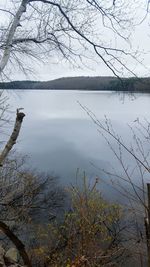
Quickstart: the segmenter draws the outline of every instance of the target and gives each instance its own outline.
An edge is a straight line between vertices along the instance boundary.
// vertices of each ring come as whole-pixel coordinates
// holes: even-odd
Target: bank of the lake
[[[39,90],[70,90],[101,91],[115,91],[136,92],[141,92],[141,93],[145,92],[150,93],[150,78],[134,78],[136,77],[128,78],[124,78],[118,79],[115,77],[107,77],[104,76],[100,77],[69,77],[48,81],[28,81],[30,80],[23,81],[16,81],[6,82],[0,83],[0,89],[21,89],[28,90],[26,89]]]

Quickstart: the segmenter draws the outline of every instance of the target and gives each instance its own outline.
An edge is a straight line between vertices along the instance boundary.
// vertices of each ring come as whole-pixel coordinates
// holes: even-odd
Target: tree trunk
[[[4,69],[8,62],[10,55],[12,44],[12,43],[16,30],[20,23],[20,21],[22,14],[26,11],[26,7],[28,3],[29,0],[22,0],[19,8],[15,16],[14,17],[13,21],[8,32],[7,39],[6,37],[5,47],[2,58],[1,57],[0,64],[0,74],[2,73]]]
[[[16,247],[19,253],[22,258],[25,265],[25,266],[30,267],[32,267],[31,262],[25,249],[25,246],[24,245],[18,238],[10,229],[5,223],[0,221],[0,230],[2,230],[2,231],[12,242]]]
[[[147,186],[148,202],[148,211],[147,217],[145,220],[146,238],[147,240],[147,251],[148,261],[148,265],[146,266],[150,267],[150,185],[148,182]]]
[[[7,143],[4,148],[0,154],[0,167],[4,166],[3,165],[3,163],[7,156],[10,151],[16,142],[17,139],[20,132],[21,127],[23,119],[25,115],[23,112],[19,112],[19,109],[17,109],[17,112],[16,119],[13,131]]]

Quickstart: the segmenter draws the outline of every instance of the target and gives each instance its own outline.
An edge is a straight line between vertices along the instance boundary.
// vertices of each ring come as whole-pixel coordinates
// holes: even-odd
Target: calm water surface
[[[134,127],[136,118],[140,118],[140,120],[149,119],[150,95],[144,94],[135,94],[134,96],[124,95],[120,95],[113,92],[71,91],[50,91],[42,90],[32,91],[17,91],[10,95],[11,108],[14,110],[18,107],[23,107],[26,115],[16,149],[20,152],[30,156],[29,162],[32,167],[41,171],[45,171],[60,177],[60,182],[66,184],[72,183],[75,179],[76,171],[79,167],[81,174],[84,170],[90,179],[93,179],[96,175],[105,180],[106,184],[101,182],[101,187],[104,187],[106,192],[111,192],[107,182],[110,178],[99,169],[114,170],[121,173],[121,168],[114,155],[103,137],[98,133],[97,128],[85,112],[80,106],[77,101],[86,106],[91,110],[102,123],[105,119],[105,116],[110,119],[115,131],[121,135],[124,139],[126,144],[130,145],[131,139],[131,132],[129,129],[128,124]],[[132,159],[125,155],[125,159],[131,164]],[[110,143],[115,146],[114,139]]]

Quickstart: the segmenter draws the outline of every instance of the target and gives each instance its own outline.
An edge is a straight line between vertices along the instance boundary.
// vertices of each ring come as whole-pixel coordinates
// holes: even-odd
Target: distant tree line
[[[23,81],[1,82],[0,85],[0,89],[36,89],[34,90],[42,89],[69,90],[101,90],[119,91],[140,92],[150,92],[150,78],[137,78],[135,77],[118,79],[115,77],[65,77],[67,78],[62,78],[50,81],[28,81],[30,80]]]

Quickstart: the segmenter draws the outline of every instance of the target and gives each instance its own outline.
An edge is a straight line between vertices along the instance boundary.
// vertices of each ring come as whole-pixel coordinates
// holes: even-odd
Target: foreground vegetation
[[[80,185],[71,186],[65,191],[57,186],[54,178],[48,177],[42,181],[43,176],[36,175],[30,171],[23,168],[23,164],[24,160],[21,161],[14,157],[6,162],[1,170],[0,182],[1,186],[0,192],[1,196],[1,220],[6,221],[10,228],[10,230],[16,234],[26,247],[31,266],[77,267],[82,266],[119,266],[123,266],[125,261],[132,255],[131,251],[125,246],[122,238],[126,227],[123,224],[123,211],[120,206],[108,202],[103,199],[98,189],[98,178],[90,184],[85,175],[78,181]],[[2,244],[6,250],[11,244],[10,240],[1,232],[0,236]],[[67,199],[67,205],[65,204]]]

